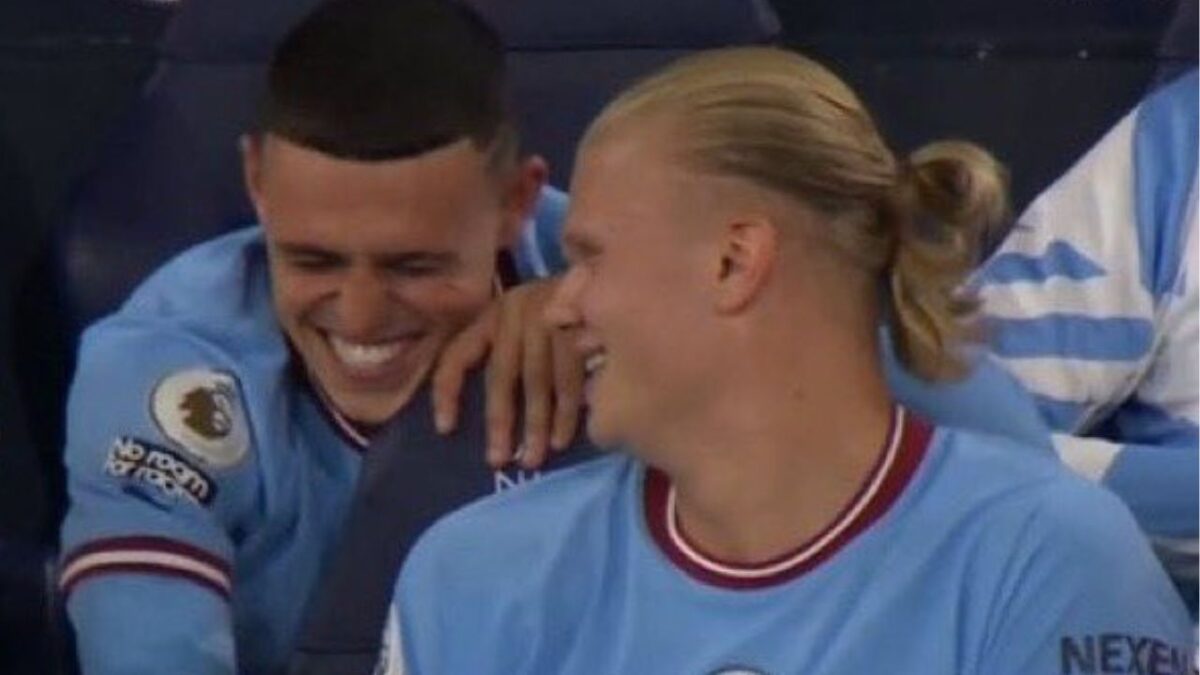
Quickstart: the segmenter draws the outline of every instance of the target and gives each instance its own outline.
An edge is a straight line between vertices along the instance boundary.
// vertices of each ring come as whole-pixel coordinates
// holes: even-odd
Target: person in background
[[[857,97],[829,71],[802,56],[766,47],[716,51],[680,60],[619,96],[590,127],[578,155],[564,240],[571,265],[548,310],[550,320],[573,339],[588,363],[589,437],[623,451],[470,505],[438,522],[420,539],[399,576],[378,673],[437,673],[810,673],[975,673],[1190,672],[1192,634],[1186,613],[1125,507],[1114,496],[1067,472],[1056,460],[1001,437],[932,425],[895,402],[879,360],[878,324],[886,321],[903,365],[926,380],[950,380],[966,370],[961,348],[977,303],[959,289],[976,256],[979,228],[1003,212],[1003,184],[996,162],[976,145],[935,142],[902,159],[888,149]]]
[[[1034,396],[1062,461],[1081,475],[1114,491],[1130,507],[1195,612],[1200,462],[1200,384],[1197,357],[1200,341],[1197,221],[1197,130],[1200,126],[1198,76],[1195,70],[1153,93],[1126,116],[1070,170],[1035,200],[977,278],[995,354]]]

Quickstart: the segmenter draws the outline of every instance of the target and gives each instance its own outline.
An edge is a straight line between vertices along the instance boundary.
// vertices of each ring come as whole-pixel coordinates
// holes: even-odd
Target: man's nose
[[[394,302],[390,294],[387,283],[371,270],[354,270],[344,278],[339,292],[337,314],[340,332],[346,337],[368,338],[377,337],[376,333],[389,324]]]

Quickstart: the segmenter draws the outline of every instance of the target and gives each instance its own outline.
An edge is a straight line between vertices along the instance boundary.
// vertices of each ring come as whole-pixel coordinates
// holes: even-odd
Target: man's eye
[[[569,247],[566,251],[568,262],[572,264],[577,264],[592,263],[599,257],[601,250],[598,246],[586,241],[580,241]]]
[[[573,262],[588,267],[594,266],[600,255],[600,250],[593,248],[587,248],[580,251]]]

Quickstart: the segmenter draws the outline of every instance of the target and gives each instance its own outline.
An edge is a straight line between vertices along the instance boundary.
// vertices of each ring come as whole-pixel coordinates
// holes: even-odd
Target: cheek
[[[585,314],[594,316],[600,321],[622,325],[632,331],[640,327],[642,331],[671,330],[672,326],[659,323],[655,318],[664,303],[663,286],[670,279],[664,279],[660,269],[652,265],[630,264],[600,265],[589,277],[579,296],[581,309]]]
[[[613,342],[615,348],[625,350],[635,363],[633,375],[647,380],[650,386],[654,386],[671,364],[688,355],[690,327],[694,326],[694,318],[688,310],[686,280],[653,270],[643,269],[612,279],[611,283],[596,288],[590,301],[593,314],[609,328],[605,339]]]
[[[287,324],[293,324],[319,304],[321,298],[327,294],[326,284],[319,280],[284,272],[272,274],[272,293],[275,307],[281,321]]]

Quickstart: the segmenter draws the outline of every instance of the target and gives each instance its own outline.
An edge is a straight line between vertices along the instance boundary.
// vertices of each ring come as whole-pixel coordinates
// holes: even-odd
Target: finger
[[[540,322],[528,322],[525,327],[522,381],[521,386],[524,393],[524,438],[521,462],[525,468],[538,468],[546,456],[549,432],[551,403],[551,390],[553,386],[551,349],[549,333]]]
[[[457,423],[462,386],[467,373],[481,362],[490,347],[494,331],[496,311],[490,306],[476,321],[453,338],[440,355],[431,383],[436,428],[439,433],[446,434],[453,430]]]
[[[519,302],[503,301],[499,307],[493,346],[487,369],[485,415],[487,427],[487,460],[492,466],[499,467],[508,463],[512,457],[512,436],[514,428],[516,387],[519,373],[522,347],[522,326]]]
[[[554,415],[551,442],[553,449],[564,450],[575,437],[582,412],[584,399],[585,361],[582,355],[563,334],[555,334],[552,344],[552,357],[555,393]]]

